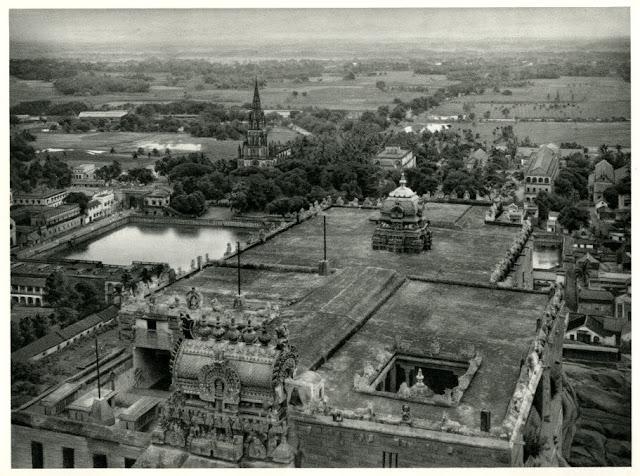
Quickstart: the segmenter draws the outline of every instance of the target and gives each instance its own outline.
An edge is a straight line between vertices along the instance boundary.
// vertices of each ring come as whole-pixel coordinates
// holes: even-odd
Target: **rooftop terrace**
[[[433,237],[433,249],[420,254],[402,254],[372,250],[371,239],[379,212],[375,210],[333,208],[327,211],[327,237],[328,257],[332,267],[341,268],[352,266],[370,266],[391,269],[407,275],[422,275],[444,279],[461,280],[488,284],[491,271],[509,248],[519,229],[515,228],[485,225],[483,221],[485,207],[433,203],[429,203],[425,208],[426,217],[432,221]],[[263,245],[250,249],[242,254],[242,259],[249,262],[275,264],[317,266],[322,257],[322,218],[318,216],[288,230]],[[436,223],[451,228],[438,228]]]
[[[354,390],[354,375],[362,372],[367,364],[374,365],[381,360],[389,361],[397,341],[413,354],[420,354],[436,346],[437,354],[459,354],[464,347],[472,345],[483,359],[457,407],[447,407],[411,402],[411,411],[414,417],[435,421],[441,419],[444,411],[452,419],[470,428],[480,429],[480,410],[491,410],[493,422],[500,422],[504,418],[520,372],[520,362],[535,336],[536,318],[541,317],[548,299],[547,295],[467,286],[415,281],[407,281],[317,372],[326,379],[325,390],[333,407],[353,409],[365,407],[371,401],[377,414],[400,414],[402,400],[362,393]],[[301,362],[305,357],[307,346],[300,346]],[[312,340],[314,336],[308,335],[307,339]]]

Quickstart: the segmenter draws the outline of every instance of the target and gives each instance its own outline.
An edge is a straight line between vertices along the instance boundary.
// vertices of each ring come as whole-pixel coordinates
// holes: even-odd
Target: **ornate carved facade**
[[[384,201],[380,210],[380,217],[373,235],[372,244],[374,250],[385,250],[397,252],[416,253],[431,249],[432,234],[428,222],[423,215],[423,207],[419,202],[419,198],[410,188],[406,187],[406,180],[403,172],[400,182],[400,186],[390,193],[388,198]]]
[[[196,455],[237,463],[242,459],[270,462],[277,465],[288,465],[293,463],[294,451],[287,441],[287,394],[284,381],[293,377],[298,362],[298,352],[289,342],[287,327],[277,328],[275,338],[267,331],[266,324],[257,329],[253,326],[250,318],[238,325],[231,313],[223,311],[215,301],[211,303],[211,312],[203,312],[190,330],[192,338],[184,338],[176,347],[171,361],[172,395],[161,408],[158,425],[152,434],[155,445],[167,445],[179,448]],[[198,311],[203,298],[193,289],[187,296],[187,306],[192,311]],[[215,315],[215,320],[210,319],[211,314]]]

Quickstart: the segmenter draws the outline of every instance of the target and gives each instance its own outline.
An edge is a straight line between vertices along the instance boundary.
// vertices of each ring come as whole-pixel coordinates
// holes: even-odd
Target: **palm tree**
[[[148,268],[144,267],[141,272],[141,280],[145,285],[146,283],[148,290],[149,288],[149,284],[152,280],[152,276],[151,273]]]
[[[575,269],[576,279],[580,281],[584,287],[588,287],[589,268],[589,263],[586,259],[578,263]]]
[[[130,271],[124,271],[121,278],[121,282],[124,290],[129,292],[133,294],[137,288],[137,284],[134,280],[132,276],[129,272]]]

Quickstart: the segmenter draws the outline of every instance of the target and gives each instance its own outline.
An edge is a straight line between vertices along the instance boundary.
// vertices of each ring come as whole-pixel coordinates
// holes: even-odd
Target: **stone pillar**
[[[397,384],[397,370],[395,366],[390,369],[389,374],[389,388],[384,390],[387,390],[385,391],[395,392],[398,387]]]
[[[190,268],[191,270],[195,270],[196,268],[196,263],[195,259],[192,259],[191,261]]]
[[[206,253],[205,256],[205,262],[208,263],[210,262],[210,258],[208,253]]]
[[[197,256],[197,269],[200,270],[202,269],[202,256],[200,255],[201,256]]]
[[[319,275],[324,276],[328,276],[330,273],[329,261],[327,260],[320,260],[319,265]]]
[[[238,295],[235,296],[233,304],[233,308],[236,309],[241,310],[245,308],[246,304],[245,293]]]

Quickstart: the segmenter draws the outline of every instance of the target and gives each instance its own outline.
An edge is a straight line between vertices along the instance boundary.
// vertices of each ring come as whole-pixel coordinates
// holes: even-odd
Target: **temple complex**
[[[417,253],[431,249],[432,234],[428,222],[423,215],[423,208],[416,193],[406,186],[406,180],[403,171],[399,187],[392,191],[382,204],[377,225],[372,238],[372,245],[374,250],[384,250],[402,253]]]
[[[487,283],[491,268],[475,273],[469,271],[485,262],[477,255],[494,247],[501,254],[516,234],[511,228],[486,226],[483,221],[485,208],[438,205],[430,213],[464,214],[470,221],[464,231],[436,228],[443,246],[418,256],[378,253],[365,244],[361,248],[371,265],[347,249],[350,263],[334,249],[336,268],[321,276],[315,266],[273,266],[267,261],[290,240],[286,253],[301,255],[309,240],[300,240],[295,233],[322,231],[321,218],[314,217],[245,252],[255,262],[238,273],[233,259],[211,264],[149,296],[129,296],[121,307],[114,332],[119,343],[113,351],[100,353],[98,364],[84,364],[76,374],[12,411],[12,467],[86,467],[187,468],[554,466],[565,464],[577,411],[562,375],[562,345],[568,317],[563,284],[553,284],[549,292],[501,288]],[[383,216],[418,227],[425,227],[418,201],[403,179],[383,207]],[[351,241],[355,234],[365,240],[374,230],[371,210],[353,209],[345,219]],[[464,257],[464,280],[456,271],[458,252],[446,262],[441,248],[467,249],[469,238],[492,237],[475,241],[480,251]],[[327,218],[333,224],[348,211],[338,206]],[[336,240],[337,229],[330,228],[329,240]],[[238,280],[242,283],[242,299],[238,299]]]

